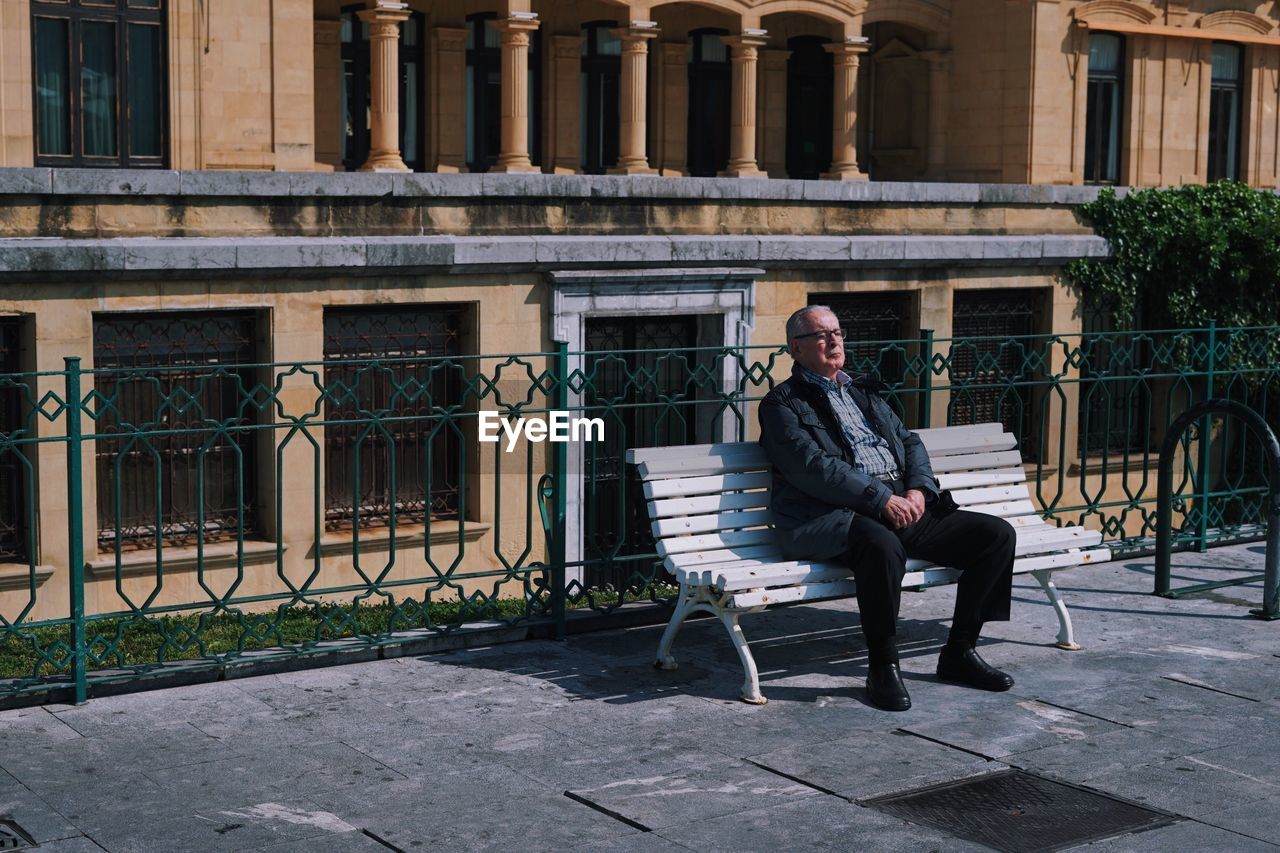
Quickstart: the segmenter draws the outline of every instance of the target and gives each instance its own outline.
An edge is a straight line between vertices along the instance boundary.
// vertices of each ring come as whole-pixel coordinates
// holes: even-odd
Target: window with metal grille
[[[886,343],[916,337],[909,329],[911,314],[911,295],[907,293],[853,293],[849,294],[809,294],[809,305],[820,304],[831,308],[845,334],[846,370],[873,373],[890,386],[903,383],[905,369],[905,351],[900,344],[886,345]]]
[[[257,317],[253,312],[97,314],[93,321],[94,385],[98,395],[92,428],[100,437],[96,440],[99,547],[154,548],[158,539],[173,545],[230,538],[258,531],[255,407],[246,404],[256,385]]]
[[[588,174],[602,174],[609,168],[616,166],[619,155],[620,129],[619,101],[621,65],[621,40],[611,31],[618,26],[614,21],[598,21],[585,24],[582,29],[583,38],[581,68],[580,140],[583,171]]]
[[[462,400],[463,365],[453,358],[462,355],[466,308],[444,305],[397,306],[393,307],[330,308],[324,314],[325,383],[328,390],[325,419],[325,490],[326,524],[329,529],[413,523],[458,517],[463,445],[460,420],[449,421],[447,410]]]
[[[720,424],[710,406],[697,404],[719,390],[714,367],[706,355],[695,350],[699,342],[699,318],[690,314],[665,317],[595,317],[587,318],[585,370],[590,382],[584,397],[586,416],[605,419],[605,441],[585,443],[584,532],[584,549],[588,560],[607,561],[619,557],[652,552],[655,548],[638,478],[625,464],[625,451],[630,448],[707,443],[714,441]],[[629,573],[627,567],[610,574],[606,568],[589,570],[586,579],[590,585],[621,584]]]
[[[1107,33],[1091,33],[1089,37],[1089,44],[1084,171],[1084,181],[1098,183],[1118,183],[1120,176],[1120,136],[1122,125],[1123,81],[1122,68],[1124,42],[1120,36]]]
[[[1030,362],[1036,351],[1033,336],[1037,330],[1042,294],[1036,290],[990,290],[986,291],[957,291],[954,297],[953,336],[949,371],[950,397],[947,422],[952,425],[999,421],[1016,437],[1024,458],[1034,458],[1037,451],[1030,382],[1034,378]]]
[[[163,0],[31,0],[32,15],[35,152],[37,166],[165,167],[168,145],[166,18]]]
[[[358,170],[369,158],[371,142],[370,114],[371,106],[370,81],[371,55],[368,24],[360,20],[357,13],[368,6],[344,6],[341,18],[341,57],[343,73],[340,113],[344,118],[345,131],[342,137],[343,164],[348,171]],[[400,151],[404,163],[416,172],[424,168],[424,128],[425,102],[421,84],[423,76],[425,15],[415,11],[400,27],[398,80]]]
[[[1210,181],[1239,179],[1240,172],[1243,72],[1244,51],[1238,44],[1214,43],[1212,47],[1211,62],[1211,80],[1208,155],[1208,177]]]
[[[10,445],[0,450],[0,562],[26,562],[29,556],[27,512],[29,507],[30,478],[28,460],[22,447]],[[31,380],[16,375],[21,369],[21,319],[16,317],[0,317],[0,439],[10,439],[24,429],[25,419],[23,386]]]
[[[1082,457],[1098,456],[1105,453],[1146,450],[1150,445],[1150,422],[1152,402],[1151,381],[1134,375],[1151,363],[1151,338],[1116,329],[1111,305],[1097,304],[1084,309],[1081,344],[1079,424],[1079,450]],[[1141,329],[1141,304],[1134,326]]]

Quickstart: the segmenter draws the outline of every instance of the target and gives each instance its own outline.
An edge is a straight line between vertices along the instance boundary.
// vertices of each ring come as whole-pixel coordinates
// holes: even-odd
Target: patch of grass
[[[140,668],[171,662],[220,659],[246,652],[283,647],[304,648],[326,641],[355,638],[377,641],[397,632],[423,629],[441,631],[473,621],[514,621],[550,616],[550,602],[513,597],[421,602],[407,598],[395,604],[354,601],[350,604],[329,603],[280,607],[268,612],[240,612],[232,610],[179,615],[133,616],[92,620],[86,627],[86,644],[89,650],[88,670]],[[0,629],[0,679],[32,680],[68,674],[72,665],[70,625]],[[640,594],[594,591],[590,597],[566,603],[569,609],[607,608],[628,600],[673,594],[676,588],[658,584]]]

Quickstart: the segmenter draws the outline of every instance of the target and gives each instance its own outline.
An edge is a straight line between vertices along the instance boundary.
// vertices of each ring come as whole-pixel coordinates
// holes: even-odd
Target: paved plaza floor
[[[91,700],[83,707],[51,706],[0,712],[0,818],[14,821],[46,851],[358,851],[499,850],[664,851],[977,850],[986,848],[949,831],[902,819],[866,802],[882,795],[1015,768],[1143,805],[1165,815],[1159,827],[1092,842],[1087,849],[1157,851],[1280,850],[1280,622],[1264,623],[1247,615],[1261,601],[1260,584],[1226,588],[1175,601],[1152,597],[1152,562],[1147,558],[1059,572],[1083,651],[1054,649],[1056,618],[1030,578],[1015,583],[1014,622],[990,626],[981,651],[1018,680],[1012,692],[989,694],[941,683],[932,674],[954,596],[953,586],[904,595],[902,650],[914,708],[900,715],[878,711],[864,700],[865,648],[852,601],[786,608],[743,619],[759,663],[768,706],[754,707],[735,701],[742,671],[721,626],[706,619],[687,624],[676,647],[680,670],[660,673],[650,667],[661,627],[634,628],[259,677]],[[1260,544],[1176,556],[1175,575],[1184,582],[1262,571]]]

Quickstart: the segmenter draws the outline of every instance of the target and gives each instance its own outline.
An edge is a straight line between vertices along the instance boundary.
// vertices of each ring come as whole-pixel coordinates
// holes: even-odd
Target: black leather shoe
[[[939,678],[944,681],[961,684],[979,689],[998,692],[1010,689],[1014,683],[1014,678],[986,663],[973,648],[956,649],[945,645],[939,657],[936,671]]]
[[[911,708],[911,699],[901,679],[899,665],[895,663],[874,665],[870,667],[866,682],[868,698],[872,704],[881,709],[889,711],[905,711]]]

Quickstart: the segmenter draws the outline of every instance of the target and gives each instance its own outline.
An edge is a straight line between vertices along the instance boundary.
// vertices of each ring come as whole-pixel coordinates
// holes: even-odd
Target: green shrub
[[[1112,258],[1073,261],[1064,269],[1087,303],[1111,305],[1118,325],[1132,325],[1137,307],[1142,304],[1146,328],[1203,328],[1211,319],[1224,326],[1262,326],[1280,323],[1280,195],[1254,190],[1243,184],[1223,181],[1205,186],[1135,190],[1120,198],[1111,188],[1104,189],[1097,200],[1081,206],[1080,213],[1111,246]]]

